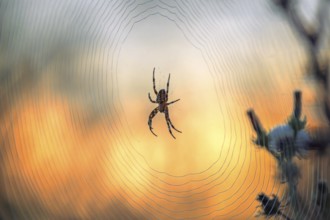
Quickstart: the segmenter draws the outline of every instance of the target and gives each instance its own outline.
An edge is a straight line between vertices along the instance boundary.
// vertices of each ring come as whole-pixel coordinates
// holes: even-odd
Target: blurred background
[[[156,0],[98,1],[0,0],[0,7],[0,168],[0,219],[254,219],[258,204],[255,200],[257,193],[276,194],[281,198],[286,196],[286,185],[278,181],[276,160],[266,151],[255,146],[252,141],[255,135],[246,113],[247,109],[254,108],[266,130],[285,122],[292,112],[294,90],[302,90],[303,115],[307,115],[307,130],[330,125],[324,103],[327,98],[327,81],[319,80],[311,68],[311,54],[315,53],[321,68],[329,64],[329,2],[304,0],[291,2],[291,6],[299,15],[306,30],[314,31],[324,23],[321,37],[311,53],[308,42],[291,21],[280,1],[250,0],[168,1]],[[312,213],[315,207],[308,203],[314,195],[317,179],[329,180],[329,157],[310,152],[306,159],[297,160],[301,173],[298,189]],[[148,92],[155,98],[152,88],[152,71],[155,66],[156,89],[165,88],[169,72],[171,75],[169,100],[182,99],[169,107],[171,121],[183,134],[174,132],[175,140],[168,132],[164,114],[157,114],[153,121],[154,130],[158,137],[152,136],[147,123],[149,114],[157,106],[148,100]],[[320,9],[324,10],[323,17],[318,16]]]

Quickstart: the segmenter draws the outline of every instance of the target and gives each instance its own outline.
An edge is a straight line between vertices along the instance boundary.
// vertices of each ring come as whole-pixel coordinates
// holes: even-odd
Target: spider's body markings
[[[152,124],[152,120],[155,115],[159,112],[164,113],[168,128],[169,131],[173,138],[175,138],[175,137],[172,132],[171,128],[172,128],[178,132],[182,133],[182,132],[175,128],[170,119],[168,105],[172,104],[180,100],[181,99],[178,99],[174,101],[168,103],[169,81],[170,83],[170,73],[169,75],[167,83],[167,89],[162,89],[158,92],[156,89],[155,80],[155,67],[153,70],[153,90],[157,97],[155,102],[151,97],[149,92],[148,94],[149,100],[153,103],[159,104],[158,105],[158,107],[157,107],[150,113],[148,123],[150,131],[156,136],[157,136],[153,131]]]

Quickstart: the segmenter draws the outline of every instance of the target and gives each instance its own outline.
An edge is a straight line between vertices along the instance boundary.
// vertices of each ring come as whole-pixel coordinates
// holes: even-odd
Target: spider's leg
[[[166,94],[168,94],[169,90],[170,77],[170,73],[168,79],[167,83],[167,87]]]
[[[173,124],[170,119],[169,112],[169,110],[167,106],[166,105],[165,111],[164,109],[166,121],[168,121],[173,129],[180,133],[181,133],[183,132],[175,128]]]
[[[174,103],[180,100],[181,99],[178,99],[169,103],[166,104],[168,105],[173,104]]]
[[[156,95],[158,94],[157,89],[156,91],[155,78],[155,67],[153,70],[153,89]]]
[[[152,100],[150,93],[148,93],[149,100],[153,103],[158,103],[156,101]]]
[[[168,129],[171,135],[174,139],[176,139],[172,132],[171,127],[171,125],[168,119],[166,117],[166,121],[167,123]]]
[[[152,120],[154,116],[158,113],[158,107],[157,107],[150,113],[148,123],[150,131],[156,136],[158,136],[151,130],[153,129],[152,126]]]

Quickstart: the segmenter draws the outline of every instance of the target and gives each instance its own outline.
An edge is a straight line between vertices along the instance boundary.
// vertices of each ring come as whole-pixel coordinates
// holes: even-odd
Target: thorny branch
[[[302,120],[301,117],[302,109],[301,92],[296,90],[294,93],[294,103],[292,115],[289,118],[286,125],[277,126],[267,133],[253,109],[248,110],[247,113],[254,130],[257,134],[257,137],[254,142],[257,145],[264,148],[273,155],[277,162],[280,175],[279,175],[282,183],[287,183],[287,190],[290,202],[290,205],[293,209],[297,219],[301,216],[305,218],[313,217],[308,212],[308,206],[301,196],[298,192],[297,187],[298,181],[300,177],[300,170],[296,163],[292,160],[294,156],[299,156],[299,152],[302,152],[310,150],[324,150],[324,147],[320,148],[317,148],[316,144],[320,145],[321,144],[327,145],[329,142],[329,135],[319,133],[318,136],[306,134],[305,127],[307,120],[305,116]],[[322,207],[327,206],[326,202],[322,202]],[[322,195],[322,198],[327,197],[327,195]],[[321,208],[319,212],[323,212]],[[274,144],[277,145],[274,149]],[[327,183],[323,183],[324,186]]]

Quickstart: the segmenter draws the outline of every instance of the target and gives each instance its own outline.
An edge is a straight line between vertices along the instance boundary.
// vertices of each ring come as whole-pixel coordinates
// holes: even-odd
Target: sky
[[[35,0],[27,2],[12,0],[0,2],[1,22],[0,42],[1,148],[1,213],[15,219],[253,219],[258,203],[254,200],[259,192],[283,196],[285,186],[276,179],[276,161],[265,151],[256,147],[251,141],[255,135],[246,114],[247,109],[253,108],[267,130],[286,121],[292,111],[292,92],[297,89],[303,90],[303,114],[307,116],[309,129],[325,123],[318,104],[320,99],[318,85],[306,72],[308,57],[305,45],[278,8],[269,1],[254,0],[216,1],[163,1],[159,0],[117,1],[47,1]],[[170,73],[169,100],[181,99],[169,107],[170,120],[182,133],[174,132],[176,139],[171,138],[167,128],[164,114],[158,113],[153,120],[153,127],[158,137],[152,136],[147,123],[149,114],[157,105],[148,101],[148,92],[155,99],[152,87],[152,73],[155,67],[156,89],[164,89]],[[305,194],[312,194],[314,183],[309,180],[316,168],[323,178],[327,179],[326,165],[329,161],[318,159],[317,167],[310,158],[298,163],[303,167]],[[303,3],[299,7],[302,14],[311,15],[316,5]],[[306,16],[307,20],[313,24],[313,17]]]

